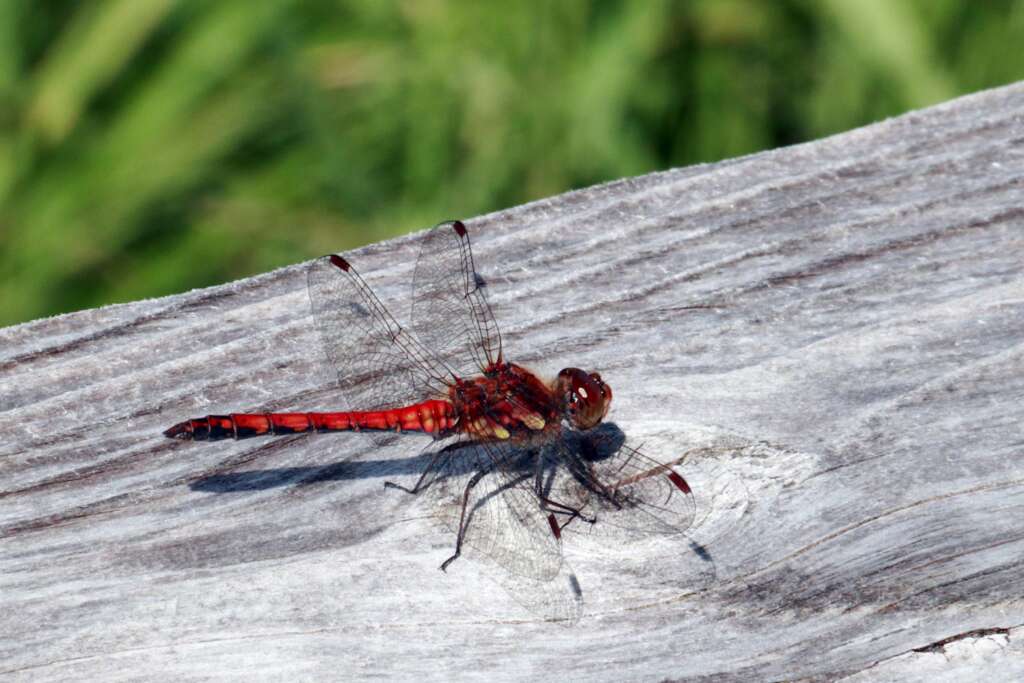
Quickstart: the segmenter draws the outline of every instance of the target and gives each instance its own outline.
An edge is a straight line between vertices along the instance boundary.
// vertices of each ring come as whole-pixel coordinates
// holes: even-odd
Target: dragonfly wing
[[[499,330],[485,295],[485,282],[475,270],[467,229],[460,221],[441,223],[424,236],[415,270],[411,318],[411,328],[417,337],[461,376],[478,374],[501,358],[501,342]]]
[[[578,621],[583,612],[583,594],[578,580],[568,563],[563,561],[561,568],[555,576],[541,580],[500,571],[486,572],[492,580],[503,588],[513,599],[530,612],[546,620],[565,622],[570,625]]]
[[[738,527],[750,504],[750,493],[742,477],[727,463],[714,458],[726,452],[736,452],[738,447],[711,447],[693,449],[677,461],[685,470],[687,480],[693,488],[698,515],[686,536],[705,547],[720,542],[723,537],[737,532]]]
[[[399,324],[344,257],[329,255],[313,261],[308,272],[308,292],[324,349],[337,374],[338,382],[350,410],[370,410],[398,407],[433,397],[444,396],[452,373]]]
[[[582,510],[585,515],[597,519],[592,529],[599,532],[602,527],[611,527],[642,535],[663,535],[684,533],[693,526],[696,512],[694,496],[686,479],[674,468],[651,459],[636,449],[620,443],[610,457],[595,457],[594,452],[563,452],[558,458],[568,463],[572,477],[559,488],[567,500]],[[577,530],[588,531],[588,525],[578,525]]]
[[[470,490],[466,511],[464,543],[475,553],[479,553],[509,575],[535,581],[550,581],[558,575],[562,566],[561,541],[554,533],[531,487],[534,472],[527,466],[517,468],[520,452],[514,445],[494,442],[477,442],[464,448],[446,464],[447,472],[438,482],[442,495],[439,515],[446,527],[458,533],[466,485],[478,472],[487,472]]]

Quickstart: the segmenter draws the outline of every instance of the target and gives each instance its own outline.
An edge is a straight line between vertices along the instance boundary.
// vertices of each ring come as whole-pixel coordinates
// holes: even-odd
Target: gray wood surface
[[[223,411],[337,408],[308,309],[303,264],[207,290],[67,315],[0,330],[0,676],[13,679],[174,680],[233,678],[342,680],[354,678],[648,680],[715,676],[722,679],[1007,680],[1024,675],[1024,87],[1016,83],[810,144],[606,184],[467,221],[509,356],[548,374],[568,364],[599,370],[616,391],[610,421],[655,458],[674,459],[697,444],[732,444],[691,463],[703,523],[692,531],[705,556],[682,537],[615,545],[567,533],[564,553],[582,588],[583,617],[569,628],[521,607],[473,556],[440,573],[452,535],[433,521],[429,503],[381,487],[383,478],[413,477],[425,461],[414,452],[368,453],[366,442],[335,435],[196,444],[167,440],[160,430],[188,417]],[[417,237],[362,248],[350,257],[379,294],[405,316]],[[746,503],[724,505],[711,493],[723,479],[742,486]],[[344,464],[358,450],[364,468]]]

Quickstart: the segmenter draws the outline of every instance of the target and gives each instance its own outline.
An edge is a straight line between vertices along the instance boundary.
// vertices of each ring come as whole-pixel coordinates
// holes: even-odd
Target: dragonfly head
[[[555,385],[556,392],[560,396],[565,417],[575,428],[583,430],[589,429],[600,423],[608,411],[612,397],[611,388],[603,382],[599,374],[586,372],[577,368],[566,368],[559,372]]]

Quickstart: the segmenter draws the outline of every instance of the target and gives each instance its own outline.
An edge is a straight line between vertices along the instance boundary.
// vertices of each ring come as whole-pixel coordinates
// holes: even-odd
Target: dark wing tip
[[[163,432],[165,437],[186,440],[190,439],[192,435],[191,421],[188,421],[176,424]]]
[[[452,221],[452,227],[457,234],[461,237],[465,237],[467,233],[467,229],[463,222],[459,220]]]
[[[691,494],[691,489],[689,485],[683,477],[674,471],[670,470],[667,476],[673,484],[685,494]]]
[[[329,258],[332,265],[342,270],[347,272],[350,268],[350,264],[342,257],[335,254],[331,254]]]
[[[554,516],[554,515],[549,513],[547,518],[551,531],[553,535],[556,540],[560,540],[561,536],[561,528]]]

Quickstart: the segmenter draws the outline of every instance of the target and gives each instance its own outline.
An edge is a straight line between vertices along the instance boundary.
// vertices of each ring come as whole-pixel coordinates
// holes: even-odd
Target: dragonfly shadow
[[[216,493],[226,493],[246,491],[258,491],[291,486],[305,486],[331,481],[357,480],[379,477],[395,477],[418,473],[431,462],[429,454],[404,458],[345,461],[319,466],[304,466],[217,473],[202,477],[188,485],[192,490]]]
[[[326,482],[380,478],[384,479],[421,474],[432,462],[437,449],[429,448],[416,456],[379,459],[365,459],[345,460],[325,465],[272,468],[234,472],[220,472],[202,477],[188,484],[191,490],[215,493],[226,493],[267,490],[286,486],[307,486]],[[586,460],[597,461],[613,457],[625,439],[624,433],[613,423],[604,423],[587,432],[565,434],[568,444]],[[470,474],[476,469],[472,458],[447,458],[442,476],[446,477]],[[514,447],[508,461],[515,468],[527,472],[531,466],[529,456],[531,449]]]

